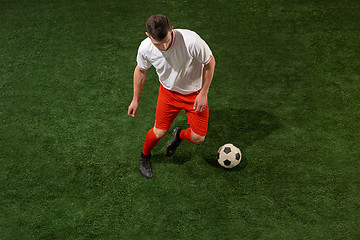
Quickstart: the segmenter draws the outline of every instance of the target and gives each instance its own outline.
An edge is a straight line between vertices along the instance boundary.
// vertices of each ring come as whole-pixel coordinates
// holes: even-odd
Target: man
[[[207,131],[209,114],[208,103],[208,92],[213,76],[215,65],[215,60],[210,49],[203,39],[193,31],[180,29],[173,29],[167,17],[162,15],[153,15],[146,21],[146,34],[148,38],[142,41],[138,50],[137,61],[137,65],[134,72],[134,92],[133,99],[128,109],[128,115],[135,117],[139,106],[139,98],[145,82],[147,69],[154,66],[158,75],[160,83],[160,87],[155,116],[155,126],[147,132],[144,145],[140,158],[140,170],[143,175],[148,178],[152,178],[153,174],[150,159],[152,150],[156,145],[166,134],[168,130],[180,111],[184,109],[187,115],[189,128],[184,130],[176,127],[173,132],[173,137],[166,150],[166,155],[169,157],[173,155],[182,140],[186,140],[196,144],[203,142]]]

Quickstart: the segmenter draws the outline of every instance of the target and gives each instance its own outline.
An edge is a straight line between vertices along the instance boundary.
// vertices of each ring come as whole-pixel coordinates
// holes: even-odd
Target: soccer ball
[[[222,167],[227,168],[232,168],[236,166],[240,163],[241,159],[241,150],[232,144],[228,143],[220,147],[217,154],[217,158],[218,162]]]

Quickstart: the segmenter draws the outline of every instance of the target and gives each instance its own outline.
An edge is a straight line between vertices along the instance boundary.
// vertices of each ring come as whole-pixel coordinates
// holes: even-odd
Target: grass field
[[[176,1],[54,0],[0,0],[0,239],[291,239],[360,239],[360,39],[360,2],[356,0],[227,1],[223,0]],[[156,100],[159,84],[154,68],[148,71],[147,82],[142,94],[138,115],[133,119],[126,114],[132,95],[132,78],[138,46],[145,37],[145,20],[156,12],[167,15],[175,28],[186,28],[198,32],[211,48],[217,63],[209,95],[210,114],[209,129],[205,142],[196,146],[184,141],[173,158],[165,158],[165,146],[171,137],[170,132],[153,151],[153,180],[146,179],[140,174],[138,160],[146,132],[153,126]],[[239,166],[231,170],[222,169],[216,162],[216,150],[228,141],[242,149],[243,159]],[[181,113],[170,130],[177,126],[186,127],[186,115]]]

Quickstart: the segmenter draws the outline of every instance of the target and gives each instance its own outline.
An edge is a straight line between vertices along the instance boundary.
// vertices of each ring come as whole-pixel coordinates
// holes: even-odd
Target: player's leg
[[[198,144],[204,141],[207,132],[209,115],[209,110],[208,105],[203,112],[195,112],[193,108],[193,102],[189,101],[189,102],[185,108],[186,113],[188,118],[188,124],[191,126],[188,128],[183,130],[180,128],[175,128],[173,132],[173,136],[171,142],[168,144],[166,154],[168,156],[172,156],[175,152],[177,148],[183,140],[189,141],[195,144]]]
[[[170,157],[171,156],[174,154],[177,148],[183,140],[186,140],[191,142],[195,144],[198,144],[204,141],[205,140],[205,136],[197,135],[199,134],[194,133],[191,127],[184,130],[178,127],[173,130],[172,139],[170,143],[168,145],[166,151],[166,156]]]
[[[199,144],[203,142],[207,133],[209,114],[209,109],[207,105],[206,108],[201,112],[196,112],[192,110],[187,110],[186,112],[188,119],[188,124],[191,127],[180,132],[180,139],[182,140],[186,140],[196,144]]]
[[[205,140],[205,136],[200,135],[194,132],[190,127],[180,132],[180,139],[182,140],[186,140],[191,142],[195,144],[199,144],[203,142]]]
[[[145,177],[149,178],[153,177],[151,164],[150,160],[151,156],[151,152],[156,145],[157,145],[161,138],[165,136],[169,128],[178,114],[181,109],[172,107],[169,103],[171,103],[171,99],[169,99],[168,93],[161,87],[160,87],[158,100],[156,109],[155,120],[155,124],[154,128],[150,129],[147,133],[145,138],[144,147],[141,154],[140,161],[140,171]]]
[[[159,129],[155,127],[149,130],[146,135],[143,149],[142,151],[143,155],[147,156],[151,155],[151,152],[160,140],[162,138],[165,136],[168,130],[166,129]]]
[[[160,140],[167,132],[167,130],[161,129],[155,127],[150,129],[147,133],[145,138],[144,147],[141,153],[140,162],[140,170],[143,175],[148,178],[150,178],[153,176],[151,164],[150,160],[151,156],[151,152],[152,150],[157,144]]]

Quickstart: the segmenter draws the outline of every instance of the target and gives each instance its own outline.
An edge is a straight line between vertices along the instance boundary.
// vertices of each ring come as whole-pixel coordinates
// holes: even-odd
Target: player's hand
[[[130,105],[128,109],[128,115],[132,117],[135,117],[136,116],[139,105],[138,101],[133,100]]]
[[[206,109],[207,103],[207,94],[203,94],[199,93],[195,100],[194,105],[195,112],[201,112]]]

